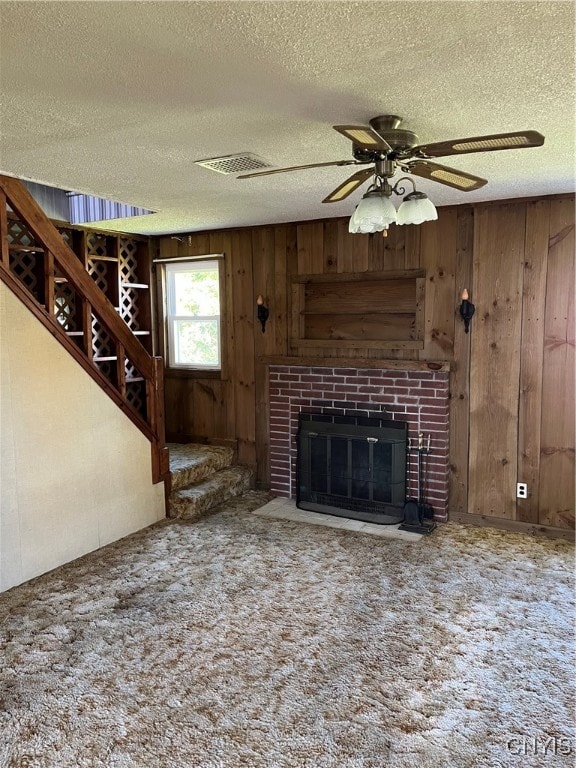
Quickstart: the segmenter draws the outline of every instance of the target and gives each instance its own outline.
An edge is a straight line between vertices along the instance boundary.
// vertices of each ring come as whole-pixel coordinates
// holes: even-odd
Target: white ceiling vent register
[[[213,171],[224,174],[233,174],[251,170],[273,167],[270,163],[250,153],[242,153],[242,154],[226,156],[196,161],[194,163]]]

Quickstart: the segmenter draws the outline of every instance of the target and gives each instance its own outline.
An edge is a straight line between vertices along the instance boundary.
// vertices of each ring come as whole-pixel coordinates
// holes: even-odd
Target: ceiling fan
[[[373,175],[379,192],[388,195],[394,190],[386,183],[398,170],[443,184],[465,192],[480,188],[487,183],[485,179],[450,167],[431,162],[430,158],[481,152],[536,147],[544,144],[544,135],[532,130],[472,137],[419,145],[416,133],[400,127],[403,119],[394,115],[383,115],[370,119],[369,126],[357,125],[335,125],[334,129],[352,141],[352,159],[303,165],[245,174],[237,177],[243,179],[317,167],[369,165],[373,167],[358,170],[324,198],[323,203],[339,202],[347,197]]]

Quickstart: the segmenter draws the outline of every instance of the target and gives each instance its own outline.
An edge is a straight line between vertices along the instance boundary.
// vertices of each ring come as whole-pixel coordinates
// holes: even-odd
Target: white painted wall
[[[0,281],[0,592],[149,525],[164,517],[164,483],[152,484],[150,443],[16,297]]]

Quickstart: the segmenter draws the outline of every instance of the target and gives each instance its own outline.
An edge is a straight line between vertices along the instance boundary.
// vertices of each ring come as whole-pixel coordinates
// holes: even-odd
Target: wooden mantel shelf
[[[450,371],[451,365],[449,361],[421,361],[393,359],[367,359],[335,357],[329,358],[323,358],[308,356],[259,356],[257,359],[259,364],[268,365],[301,366],[308,367],[349,368],[425,371]]]

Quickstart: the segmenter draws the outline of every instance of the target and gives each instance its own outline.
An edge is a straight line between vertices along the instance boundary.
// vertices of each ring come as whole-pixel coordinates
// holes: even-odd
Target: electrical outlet
[[[517,482],[517,498],[523,499],[527,499],[528,497],[528,487],[526,483]]]

